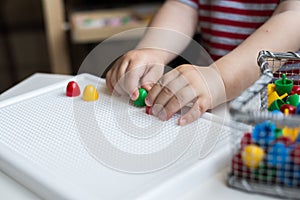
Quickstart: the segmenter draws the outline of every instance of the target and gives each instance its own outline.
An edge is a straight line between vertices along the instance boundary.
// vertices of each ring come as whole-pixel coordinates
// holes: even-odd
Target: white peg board
[[[227,165],[229,157],[228,139],[231,129],[223,124],[221,119],[208,113],[192,124],[184,127],[177,126],[178,115],[173,116],[168,122],[163,122],[152,116],[145,114],[144,108],[136,108],[126,99],[113,98],[107,91],[104,80],[88,74],[82,74],[73,78],[80,86],[81,92],[88,83],[96,86],[99,92],[99,100],[92,102],[86,102],[82,100],[81,96],[73,98],[66,97],[65,92],[66,85],[70,80],[59,83],[13,98],[0,102],[0,168],[44,199],[106,199],[173,199],[192,187],[199,184]],[[99,129],[103,138],[98,140]]]

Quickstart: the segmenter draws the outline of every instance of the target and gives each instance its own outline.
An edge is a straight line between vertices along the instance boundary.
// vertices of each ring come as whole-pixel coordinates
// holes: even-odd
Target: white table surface
[[[275,199],[273,198],[254,194],[250,194],[234,190],[226,186],[226,176],[229,169],[224,169],[210,178],[209,180],[201,184],[196,187],[192,188],[186,193],[178,197],[178,200],[185,200],[214,199],[247,200],[249,199],[262,200]],[[0,95],[0,101],[6,99],[37,89],[44,87],[51,84],[71,78],[71,76],[51,74],[36,73],[26,79],[10,89]],[[7,176],[4,172],[0,171],[0,200],[36,200],[40,198],[30,191],[26,189],[26,186],[23,186],[16,181]]]

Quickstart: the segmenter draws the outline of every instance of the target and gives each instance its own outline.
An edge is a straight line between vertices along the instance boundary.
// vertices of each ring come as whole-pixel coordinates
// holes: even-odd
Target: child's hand
[[[106,75],[106,83],[107,87],[111,92],[115,91],[119,95],[129,95],[132,100],[136,100],[138,97],[138,87],[140,86],[144,88],[149,91],[152,87],[161,77],[163,73],[164,69],[166,53],[160,50],[150,49],[139,49],[130,51],[125,54],[116,61],[113,66]]]
[[[225,88],[221,77],[215,67],[199,67],[191,65],[182,65],[164,75],[153,87],[148,94],[146,99],[146,103],[148,106],[152,106],[152,114],[158,117],[162,120],[167,120],[174,114],[189,103],[193,102],[192,108],[185,114],[181,116],[178,123],[181,125],[185,125],[191,123],[201,116],[204,112],[213,107],[226,101]]]

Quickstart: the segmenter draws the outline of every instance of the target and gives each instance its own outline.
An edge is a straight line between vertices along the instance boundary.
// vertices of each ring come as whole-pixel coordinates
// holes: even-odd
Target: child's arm
[[[272,17],[264,24],[235,49],[227,55],[216,61],[216,65],[220,72],[223,78],[226,90],[227,97],[228,101],[238,95],[249,86],[258,78],[260,73],[257,64],[257,58],[259,50],[268,50],[278,52],[296,51],[300,49],[300,1],[294,0],[288,0],[281,3],[275,11]]]
[[[210,68],[196,67],[189,65],[180,66],[163,76],[150,92],[146,100],[147,105],[153,106],[152,112],[162,120],[168,120],[172,115],[189,102],[194,102],[194,106],[185,114],[179,120],[179,124],[184,125],[190,123],[200,117],[203,112],[227,100],[229,100],[237,96],[255,81],[259,78],[260,71],[257,65],[257,58],[259,50],[268,50],[278,52],[297,51],[300,47],[300,1],[292,0],[287,0],[280,4],[270,19],[230,53],[216,61]]]
[[[196,29],[198,17],[196,9],[174,0],[170,0],[165,2],[163,6],[159,10],[154,17],[149,26],[154,28],[149,29],[135,50],[130,51],[119,58],[108,72],[106,76],[106,85],[111,92],[114,91],[121,95],[126,94],[130,95],[131,99],[134,100],[138,97],[138,91],[137,89],[140,83],[142,87],[148,90],[152,87],[163,74],[164,65],[176,57],[176,53],[184,49],[188,44]],[[177,41],[180,39],[181,42]]]

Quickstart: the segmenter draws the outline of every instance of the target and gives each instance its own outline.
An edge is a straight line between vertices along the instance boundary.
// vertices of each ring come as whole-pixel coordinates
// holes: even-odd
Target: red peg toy
[[[246,167],[243,163],[242,157],[240,152],[234,156],[231,161],[231,165],[232,171],[235,175],[245,178],[250,178],[251,173],[250,169]]]
[[[291,139],[287,137],[282,136],[278,138],[274,141],[274,144],[278,142],[282,142],[285,146],[285,147],[289,147],[290,146],[295,143],[291,140]]]
[[[145,109],[146,114],[151,115],[152,114],[151,109],[151,107],[150,106],[146,106],[146,111]]]
[[[66,96],[71,97],[75,97],[80,95],[80,88],[78,84],[74,81],[70,81],[67,86],[66,91]]]
[[[293,114],[291,115],[295,114],[296,110],[296,107],[293,106],[288,104],[284,104],[280,107],[280,111],[285,114],[286,112],[286,108],[288,110],[288,114]]]
[[[295,164],[300,165],[300,145],[297,145],[293,150],[290,155],[292,160]]]
[[[291,92],[291,95],[296,94],[300,95],[300,86],[296,85],[294,85]]]
[[[242,138],[240,143],[241,147],[242,151],[243,150],[245,146],[252,144],[253,144],[251,133],[245,133]]]

